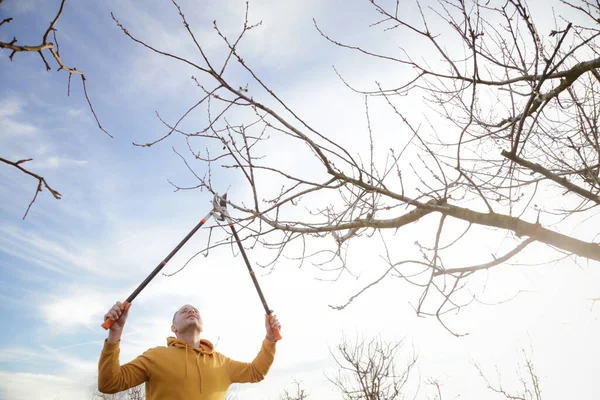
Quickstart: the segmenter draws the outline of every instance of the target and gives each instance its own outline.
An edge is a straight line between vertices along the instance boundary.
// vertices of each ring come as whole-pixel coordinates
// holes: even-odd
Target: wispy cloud
[[[69,354],[62,349],[55,349],[48,346],[32,346],[27,348],[23,347],[8,347],[0,348],[0,364],[5,363],[12,366],[13,371],[0,371],[0,393],[7,399],[53,399],[70,400],[87,398],[95,382],[95,376],[97,369],[97,364]],[[25,365],[39,369],[46,369],[53,372],[49,373],[34,373],[22,372],[18,370]],[[100,344],[97,340],[94,344],[97,348]]]
[[[48,374],[22,373],[18,373],[0,372],[0,389],[7,400],[27,400],[36,399],[43,400],[68,399],[82,399],[87,397],[88,391],[82,388],[80,383],[75,379],[67,377]]]
[[[7,12],[21,14],[25,14],[30,12],[36,9],[36,6],[38,6],[38,2],[34,0],[21,0],[17,2],[7,2],[6,6],[7,8]]]
[[[27,116],[24,112],[24,101],[17,97],[9,97],[0,100],[0,131],[4,139],[14,137],[30,137],[39,132],[39,128],[31,123],[27,122]]]
[[[64,295],[55,294],[47,297],[40,306],[40,315],[44,317],[44,322],[50,329],[52,334],[56,334],[82,328],[92,329],[92,327],[99,327],[102,321],[98,316],[103,314],[107,308],[104,304],[103,297],[94,291],[86,288],[71,286],[62,290],[69,290],[69,295]]]
[[[12,117],[21,113],[22,109],[22,102],[15,97],[11,97],[0,100],[0,118]]]
[[[0,392],[5,398],[10,400],[49,399],[73,400],[87,398],[94,385],[97,371],[97,364],[77,357],[73,357],[47,347],[32,349],[2,349],[5,354],[0,362],[21,363],[25,361],[33,361],[33,364],[44,362],[52,366],[53,373],[36,373],[0,371]]]
[[[37,265],[64,273],[75,270],[85,270],[99,273],[99,269],[90,257],[79,253],[81,250],[76,248],[70,249],[65,248],[61,243],[46,238],[34,232],[8,225],[0,227],[0,232],[2,232],[2,237],[0,243],[4,250],[23,260],[33,262]]]
[[[88,164],[88,160],[79,160],[66,158],[58,156],[51,156],[41,161],[32,161],[30,165],[34,166],[37,168],[43,169],[54,168],[58,168],[71,165],[72,166],[84,166]]]
[[[70,146],[56,145],[56,139],[52,134],[52,128],[46,126],[43,133],[40,128],[39,116],[35,116],[40,107],[44,108],[50,105],[36,106],[34,101],[28,101],[25,97],[13,95],[1,100],[0,101],[0,145],[2,149],[2,157],[16,160],[30,158],[33,160],[23,165],[31,170],[40,173],[50,169],[87,165],[88,161],[75,158],[69,155],[67,150]],[[80,118],[81,110],[69,108],[58,113],[65,111],[70,121]],[[1,168],[13,168],[2,164]]]

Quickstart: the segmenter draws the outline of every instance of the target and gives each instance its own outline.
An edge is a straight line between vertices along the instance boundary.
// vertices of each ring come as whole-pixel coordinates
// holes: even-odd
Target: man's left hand
[[[277,341],[276,336],[274,332],[275,329],[281,329],[281,325],[279,321],[275,315],[271,314],[272,315],[266,315],[265,324],[266,332],[267,332],[266,336],[269,341],[275,342]]]

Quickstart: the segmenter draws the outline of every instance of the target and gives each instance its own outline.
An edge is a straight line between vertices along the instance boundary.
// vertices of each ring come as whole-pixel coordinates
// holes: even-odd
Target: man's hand
[[[116,342],[120,340],[121,334],[125,324],[131,304],[129,304],[125,307],[121,302],[116,302],[114,306],[103,316],[105,320],[108,318],[114,321],[114,322],[109,329],[108,342]]]
[[[277,318],[274,314],[270,314],[272,315],[266,315],[265,324],[266,332],[267,332],[266,336],[269,341],[275,342],[277,341],[276,336],[274,332],[275,329],[281,329],[281,325]]]

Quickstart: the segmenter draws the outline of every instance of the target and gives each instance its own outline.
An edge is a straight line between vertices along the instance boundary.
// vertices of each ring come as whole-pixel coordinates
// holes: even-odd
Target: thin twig
[[[24,159],[14,162],[0,157],[0,162],[2,162],[13,166],[28,175],[29,175],[38,180],[37,188],[35,194],[26,211],[23,217],[25,219],[31,207],[37,198],[38,194],[42,191],[44,187],[52,194],[55,199],[60,200],[62,196],[59,192],[53,189],[47,182],[45,178],[26,169],[20,165],[26,162],[33,160],[31,159]]]

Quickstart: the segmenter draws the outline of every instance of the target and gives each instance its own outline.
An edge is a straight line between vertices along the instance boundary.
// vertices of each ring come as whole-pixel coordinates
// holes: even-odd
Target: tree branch
[[[565,177],[561,177],[538,164],[530,162],[510,152],[503,150],[501,154],[508,159],[520,165],[521,166],[541,174],[552,181],[577,194],[598,204],[600,204],[600,197],[587,190],[584,189],[568,181]]]
[[[515,248],[501,257],[494,260],[494,261],[475,266],[458,268],[442,269],[436,269],[433,274],[435,276],[458,273],[468,273],[490,268],[501,264],[505,262],[520,252],[531,243],[535,242],[535,239],[530,237],[521,243]]]
[[[59,192],[51,188],[44,178],[22,167],[21,164],[33,160],[31,159],[24,159],[13,162],[0,157],[0,161],[13,166],[26,174],[31,176],[38,180],[38,185],[35,194],[26,211],[23,217],[25,219],[31,207],[37,198],[38,194],[42,191],[43,187],[47,188],[50,193],[52,194],[55,199],[60,200],[62,196]]]

